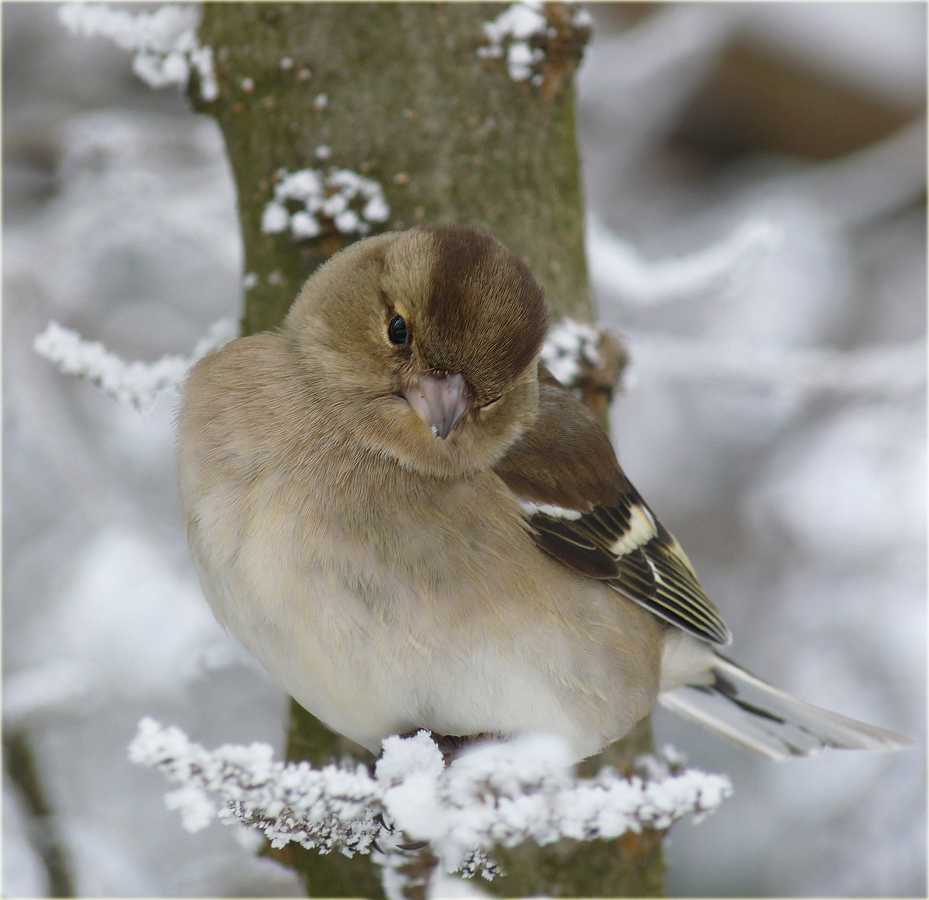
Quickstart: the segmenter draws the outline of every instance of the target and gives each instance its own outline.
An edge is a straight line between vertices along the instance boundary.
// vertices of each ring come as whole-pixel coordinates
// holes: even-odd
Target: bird
[[[732,636],[682,548],[623,474],[609,438],[596,416],[542,365],[539,358],[551,318],[543,291],[522,258],[479,227],[438,223],[364,238],[333,255],[307,279],[279,329],[234,340],[196,363],[186,379],[177,416],[177,467],[180,503],[193,563],[216,618],[257,658],[281,687],[328,727],[377,754],[385,737],[423,729],[457,743],[478,735],[505,739],[538,732],[559,735],[580,760],[627,735],[659,703],[728,739],[774,760],[812,755],[827,747],[893,751],[911,744],[904,736],[812,706],[766,683],[719,652]]]

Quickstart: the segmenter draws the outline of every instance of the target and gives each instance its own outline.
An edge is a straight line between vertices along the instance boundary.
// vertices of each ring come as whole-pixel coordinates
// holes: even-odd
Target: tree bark
[[[532,79],[513,80],[504,59],[477,52],[490,43],[483,26],[508,8],[501,4],[364,3],[206,4],[200,29],[200,43],[212,46],[220,94],[214,102],[197,107],[216,117],[224,134],[236,184],[244,245],[247,293],[242,325],[244,335],[278,325],[305,280],[320,263],[362,235],[342,233],[329,221],[314,239],[296,241],[289,233],[263,234],[260,224],[280,171],[346,169],[379,182],[391,211],[388,219],[375,230],[402,229],[421,223],[454,222],[484,227],[525,259],[546,292],[555,320],[567,317],[592,323],[594,313],[587,286],[583,238],[583,212],[572,78],[586,34],[572,23],[568,6],[545,4],[548,31],[535,42],[543,52]],[[661,895],[663,875],[660,836],[647,835],[585,844],[565,841],[552,848],[526,846],[499,854],[507,875],[481,887],[513,897],[542,892],[554,896]],[[321,856],[290,845],[288,860],[298,868],[311,896],[382,896],[379,873],[366,857]],[[288,755],[321,764],[346,754],[369,760],[371,755],[335,735],[294,703],[288,735]],[[652,745],[647,722],[634,736],[587,765],[623,765]]]

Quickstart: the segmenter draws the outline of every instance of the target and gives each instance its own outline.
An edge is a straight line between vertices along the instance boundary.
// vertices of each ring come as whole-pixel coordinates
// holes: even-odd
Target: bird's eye
[[[389,320],[387,331],[388,337],[391,343],[397,346],[402,346],[406,344],[408,339],[408,329],[405,321],[402,316],[396,314]]]

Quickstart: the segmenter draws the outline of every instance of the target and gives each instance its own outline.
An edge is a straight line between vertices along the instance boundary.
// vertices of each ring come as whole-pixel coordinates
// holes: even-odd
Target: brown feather
[[[526,506],[529,527],[539,548],[580,573],[606,582],[617,591],[693,635],[715,643],[728,643],[731,634],[711,600],[707,597],[682,550],[670,534],[660,525],[620,468],[608,438],[595,416],[540,364],[539,417],[496,466],[494,470]]]

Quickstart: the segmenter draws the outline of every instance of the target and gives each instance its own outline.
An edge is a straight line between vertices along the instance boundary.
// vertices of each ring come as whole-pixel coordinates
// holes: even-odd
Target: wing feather
[[[593,414],[540,366],[540,414],[537,423],[515,443],[494,470],[523,504],[528,528],[541,550],[582,574],[605,582],[619,593],[694,636],[716,644],[728,644],[732,637],[714,603],[706,595],[683,549],[657,519],[621,471],[610,442]]]

